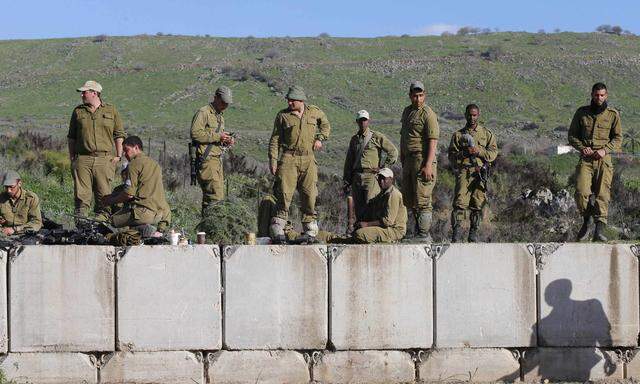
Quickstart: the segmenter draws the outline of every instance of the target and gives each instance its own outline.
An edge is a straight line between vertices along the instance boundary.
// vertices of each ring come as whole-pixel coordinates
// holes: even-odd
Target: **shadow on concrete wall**
[[[557,279],[548,284],[544,293],[544,300],[552,308],[550,313],[545,317],[539,320],[537,326],[537,340],[532,340],[532,344],[541,347],[554,347],[543,350],[535,349],[526,351],[524,357],[521,361],[521,372],[516,372],[500,379],[500,381],[511,382],[519,379],[521,374],[524,376],[537,368],[539,377],[543,379],[556,380],[566,380],[584,382],[590,380],[591,371],[604,357],[605,361],[604,371],[608,377],[615,372],[616,366],[608,354],[599,354],[596,347],[603,346],[611,346],[611,326],[600,301],[596,299],[581,300],[571,300],[572,284],[569,279]],[[580,350],[570,350],[570,346],[581,346]]]

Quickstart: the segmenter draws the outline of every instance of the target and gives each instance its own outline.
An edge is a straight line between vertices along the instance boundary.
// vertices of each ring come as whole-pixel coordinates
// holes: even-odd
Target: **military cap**
[[[3,177],[3,185],[6,186],[12,186],[16,185],[19,180],[21,180],[20,175],[15,171],[10,170],[5,173]]]
[[[304,101],[307,99],[304,89],[300,86],[295,85],[291,87],[290,87],[287,93],[286,98],[291,100],[295,100]]]
[[[384,178],[390,177],[394,177],[393,171],[389,168],[385,167],[386,168],[382,168],[378,171],[377,175],[380,176],[380,175],[386,177]]]
[[[78,92],[81,92],[91,90],[99,93],[102,92],[102,87],[98,82],[91,80],[85,82],[83,86],[77,89]]]
[[[414,92],[412,91],[417,90],[424,91],[425,89],[424,84],[420,81],[418,80],[414,80],[416,81],[412,81],[409,88],[410,92]]]
[[[226,86],[221,86],[216,90],[215,95],[221,98],[224,103],[230,104],[233,102],[232,97],[232,92],[230,88]]]
[[[356,116],[356,120],[364,119],[369,120],[370,118],[369,113],[365,110],[361,110],[359,111],[358,111]]]

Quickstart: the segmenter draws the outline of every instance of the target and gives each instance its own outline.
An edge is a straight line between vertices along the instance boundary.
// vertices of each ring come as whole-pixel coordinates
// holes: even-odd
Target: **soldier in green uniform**
[[[409,95],[412,104],[404,109],[401,120],[402,125],[401,132],[400,157],[402,165],[402,193],[405,205],[408,209],[412,209],[416,223],[415,240],[428,242],[432,240],[429,232],[432,221],[432,195],[437,177],[437,146],[439,135],[439,128],[437,116],[430,107],[425,104],[426,97],[425,88],[422,82],[416,80],[410,84]]]
[[[323,143],[330,135],[330,124],[324,112],[316,106],[304,103],[307,98],[303,88],[299,86],[292,86],[287,93],[288,108],[282,110],[277,113],[269,145],[269,153],[270,171],[276,178],[274,189],[277,213],[272,219],[270,231],[273,238],[280,240],[284,238],[284,229],[286,225],[291,201],[296,188],[300,195],[303,230],[305,235],[315,239],[318,232],[318,227],[315,206],[317,195],[317,164],[314,153],[322,149]]]
[[[223,166],[221,158],[224,147],[229,147],[235,144],[234,138],[225,131],[223,112],[232,102],[232,94],[231,89],[225,86],[221,86],[216,91],[212,102],[198,110],[193,117],[190,132],[191,139],[196,148],[197,166],[198,164],[197,179],[203,192],[202,213],[204,215],[206,208],[214,202],[221,201],[224,197],[224,183]]]
[[[465,127],[455,132],[452,137],[448,151],[449,160],[453,167],[456,179],[455,192],[451,217],[452,231],[452,242],[461,242],[461,224],[465,217],[467,210],[471,209],[470,220],[470,228],[468,236],[468,242],[476,242],[478,231],[482,216],[482,210],[486,202],[486,179],[488,166],[495,160],[498,154],[498,150],[495,136],[490,130],[479,124],[480,108],[475,104],[468,104],[465,111],[466,123]]]
[[[356,116],[356,122],[358,126],[358,131],[351,139],[344,164],[343,179],[345,192],[350,192],[353,197],[357,221],[361,220],[368,202],[379,193],[380,189],[376,180],[376,175],[380,167],[389,167],[397,161],[398,152],[394,144],[384,135],[369,128],[369,113],[365,110],[360,110]]]
[[[90,210],[92,197],[94,201],[94,211],[100,218],[102,209],[101,201],[103,197],[111,193],[111,183],[115,175],[116,166],[122,155],[122,142],[126,136],[120,116],[115,106],[103,102],[101,98],[102,86],[94,81],[88,81],[76,91],[81,92],[83,103],[74,109],[71,117],[67,136],[69,155],[72,165],[72,171],[74,186],[75,214],[81,216],[87,216]]]
[[[103,200],[103,204],[107,206],[120,203],[125,203],[124,208],[112,215],[111,219],[113,226],[117,228],[126,227],[135,227],[147,225],[157,226],[158,231],[166,231],[171,220],[171,212],[166,200],[162,179],[162,172],[158,163],[143,152],[143,144],[140,138],[136,136],[128,136],[123,143],[123,152],[129,163],[127,169],[126,189],[115,196],[106,196]]]
[[[593,237],[593,241],[608,241],[604,234],[607,222],[610,193],[613,174],[612,152],[620,151],[622,144],[622,129],[620,115],[618,111],[608,106],[607,102],[608,94],[605,84],[601,83],[595,83],[592,88],[590,105],[580,107],[576,112],[572,120],[568,134],[568,141],[580,154],[580,160],[576,169],[576,187],[575,198],[578,209],[583,218],[583,223],[577,235],[578,241],[585,239],[589,231],[589,227],[595,218],[596,223]],[[593,205],[589,203],[591,194],[595,196]]]
[[[381,168],[377,174],[377,181],[381,191],[372,199],[368,203],[363,219],[356,224],[358,228],[353,235],[355,242],[360,243],[389,243],[396,242],[402,239],[406,233],[407,217],[407,210],[403,201],[403,197],[401,193],[394,185],[394,175],[390,168]]]
[[[27,231],[39,231],[42,226],[42,220],[38,195],[23,188],[21,179],[18,173],[14,171],[8,171],[3,177],[4,192],[0,196],[0,224],[3,234],[9,236],[22,234]]]

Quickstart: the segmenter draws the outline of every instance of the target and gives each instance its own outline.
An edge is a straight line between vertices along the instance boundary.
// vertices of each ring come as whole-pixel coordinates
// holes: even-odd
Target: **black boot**
[[[464,211],[458,209],[454,209],[451,214],[452,234],[452,243],[457,243],[462,241],[462,235],[461,222],[464,217]]]
[[[589,231],[589,228],[593,222],[593,217],[588,213],[586,213],[583,220],[583,223],[577,235],[577,240],[578,242],[582,241],[586,239]]]
[[[596,224],[593,239],[594,242],[605,242],[609,240],[605,237],[604,233],[606,226],[605,222],[597,221]]]
[[[478,240],[478,232],[480,224],[481,218],[481,211],[472,211],[470,217],[470,226],[468,238],[468,242],[473,243],[477,242]]]

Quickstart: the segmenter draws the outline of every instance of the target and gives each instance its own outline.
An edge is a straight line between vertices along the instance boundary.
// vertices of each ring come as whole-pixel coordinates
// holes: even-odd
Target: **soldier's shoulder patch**
[[[616,108],[608,106],[607,109],[607,110],[616,113],[614,114],[619,114],[619,112]]]
[[[25,194],[26,198],[30,199],[34,199],[37,200],[38,198],[38,197],[34,192],[24,189],[26,190],[23,190]]]

